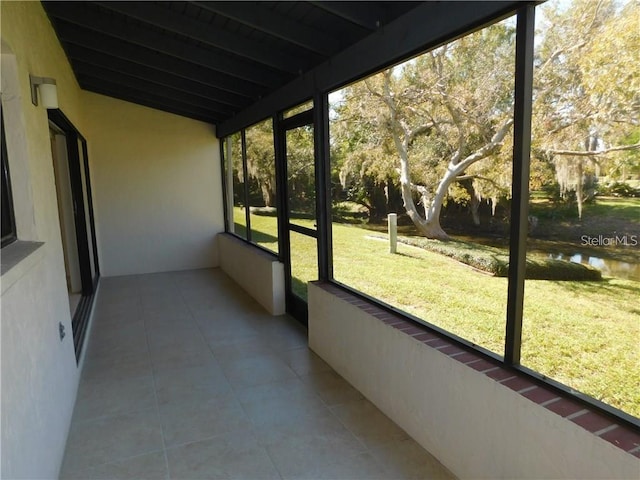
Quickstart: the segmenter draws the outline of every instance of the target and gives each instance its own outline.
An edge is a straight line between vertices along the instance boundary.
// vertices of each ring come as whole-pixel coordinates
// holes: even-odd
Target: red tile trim
[[[517,373],[515,378],[499,382],[517,392],[524,389],[536,385],[532,381],[526,378],[517,376]]]
[[[411,336],[417,340],[466,365],[522,395],[522,396],[563,417],[640,459],[640,433],[629,427],[617,425],[613,420],[595,411],[590,411],[588,407],[578,403],[563,395],[543,387],[517,372],[495,362],[486,359],[480,355],[456,344],[446,338],[402,317],[387,311],[332,284],[316,282],[319,287],[352,305],[357,307],[390,326]],[[578,413],[585,409],[587,413]]]
[[[564,417],[571,415],[585,408],[584,405],[578,403],[571,400],[565,398],[561,398],[561,400],[550,404],[545,407],[545,408]]]
[[[547,401],[558,397],[558,395],[554,392],[541,387],[537,387],[536,389],[527,392],[522,395],[538,404],[540,404]]]
[[[467,352],[463,354],[452,358],[454,358],[458,361],[464,364],[481,359],[477,354],[471,352]]]
[[[591,432],[596,432],[605,428],[611,424],[611,420],[605,417],[594,412],[588,412],[585,414],[571,419],[571,421],[579,425],[587,430]]]
[[[600,436],[602,438],[619,447],[626,451],[634,450],[640,446],[640,434],[637,433],[619,426],[618,427]]]
[[[492,368],[498,366],[496,363],[483,359],[479,360],[481,361],[470,363],[468,364],[470,367],[480,372],[483,372]]]
[[[446,354],[450,356],[453,354],[460,354],[465,352],[466,351],[462,348],[455,345],[449,345],[445,347],[438,350],[442,353]]]

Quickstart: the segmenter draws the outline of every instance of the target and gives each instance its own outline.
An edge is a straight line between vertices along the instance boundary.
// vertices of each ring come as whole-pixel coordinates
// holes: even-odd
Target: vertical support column
[[[388,214],[388,224],[389,246],[389,252],[393,254],[397,253],[397,214],[393,213]]]
[[[244,128],[241,133],[241,145],[242,163],[244,183],[244,202],[245,206],[246,228],[246,238],[249,242],[252,240],[251,235],[250,216],[249,193],[248,171],[246,155],[246,131]]]
[[[235,230],[233,210],[234,205],[233,194],[233,176],[232,153],[232,143],[231,136],[227,136],[225,143],[226,150],[225,159],[225,165],[226,169],[225,173],[226,185],[226,189],[225,193],[227,213],[227,231],[233,234]]]
[[[318,274],[320,280],[328,280],[332,278],[332,261],[331,254],[332,250],[331,227],[331,193],[329,132],[328,97],[326,93],[317,92],[314,97],[314,146],[316,162],[315,176],[316,190],[316,213],[318,233]]]
[[[273,117],[273,127],[276,173],[276,197],[278,221],[278,242],[279,260],[287,266],[289,261],[289,250],[288,221],[289,215],[287,197],[287,173],[286,150],[286,134],[282,125],[283,118],[282,113],[276,113]],[[288,279],[289,275],[284,275],[287,282],[286,288],[289,289]]]
[[[517,20],[514,125],[511,222],[510,227],[510,244],[505,352],[505,363],[515,365],[520,363],[525,274],[526,264],[526,244],[528,233],[528,213],[530,162],[533,70],[535,5],[526,5],[518,11]]]

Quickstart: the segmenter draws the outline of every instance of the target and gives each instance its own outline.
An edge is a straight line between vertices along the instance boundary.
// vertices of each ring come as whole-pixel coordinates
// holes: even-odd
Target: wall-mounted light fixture
[[[30,74],[31,97],[33,105],[38,105],[38,91],[39,89],[40,102],[46,109],[57,109],[58,107],[57,88],[55,79],[46,77],[39,77],[31,75]]]

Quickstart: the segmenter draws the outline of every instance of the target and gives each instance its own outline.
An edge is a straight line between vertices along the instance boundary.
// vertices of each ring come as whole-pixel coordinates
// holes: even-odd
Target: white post
[[[390,253],[397,253],[397,214],[393,213],[388,214],[388,224],[389,244],[390,242],[389,249]]]

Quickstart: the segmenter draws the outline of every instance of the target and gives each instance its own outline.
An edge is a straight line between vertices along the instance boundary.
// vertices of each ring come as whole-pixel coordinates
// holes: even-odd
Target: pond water
[[[576,253],[572,254],[548,254],[549,258],[560,260],[565,260],[592,266],[600,270],[604,276],[608,276],[627,279],[636,281],[640,281],[640,264],[610,259],[606,259],[581,253]]]

